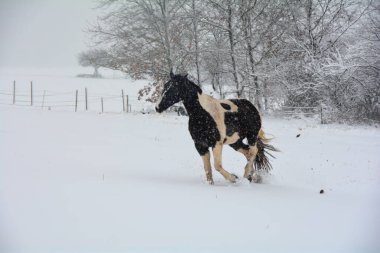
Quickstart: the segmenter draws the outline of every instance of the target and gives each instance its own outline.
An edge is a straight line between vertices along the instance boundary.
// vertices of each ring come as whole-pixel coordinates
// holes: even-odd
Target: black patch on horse
[[[249,145],[254,145],[256,141],[258,133],[261,127],[261,121],[259,113],[255,107],[246,99],[231,99],[230,101],[239,107],[237,112],[225,112],[225,118],[226,132],[227,136],[232,136],[236,132],[238,133],[241,139],[247,138]]]
[[[188,80],[186,76],[176,75],[170,73],[171,78],[164,86],[163,94],[165,94],[158,106],[156,106],[156,109],[159,113],[167,109],[167,108],[180,101],[183,101],[183,103],[189,116],[189,131],[194,142],[196,148],[200,155],[205,155],[208,151],[209,147],[214,147],[221,137],[215,121],[212,117],[200,104],[198,94],[202,94],[202,89],[190,80]]]
[[[226,110],[231,110],[231,106],[225,103],[220,103],[222,107]]]
[[[183,101],[185,107],[189,115],[189,131],[193,140],[195,143],[196,148],[200,155],[203,155],[207,153],[209,147],[214,147],[217,141],[219,141],[221,137],[218,129],[216,123],[210,114],[201,106],[197,97],[193,97],[192,99],[187,99]]]

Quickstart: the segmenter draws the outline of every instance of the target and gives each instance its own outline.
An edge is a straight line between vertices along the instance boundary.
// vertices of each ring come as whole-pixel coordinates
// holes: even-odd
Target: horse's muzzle
[[[161,110],[160,110],[156,105],[155,108],[156,112],[161,113],[163,111]]]

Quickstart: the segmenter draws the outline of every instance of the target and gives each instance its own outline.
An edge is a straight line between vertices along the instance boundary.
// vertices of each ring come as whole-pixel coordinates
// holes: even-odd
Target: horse
[[[215,169],[222,174],[224,178],[234,184],[239,177],[225,170],[222,165],[222,151],[223,145],[228,145],[245,156],[248,161],[244,169],[244,178],[257,183],[261,182],[261,177],[258,171],[264,171],[268,172],[272,168],[267,155],[273,156],[267,151],[278,151],[273,146],[268,144],[269,140],[266,136],[262,128],[262,120],[259,112],[253,104],[245,99],[237,99],[219,100],[203,93],[202,89],[197,85],[188,79],[187,75],[174,75],[172,71],[170,73],[170,80],[164,84],[162,93],[155,107],[156,112],[161,113],[173,105],[181,101],[186,109],[189,117],[188,128],[195,145],[195,147],[202,159],[208,184],[214,184],[210,159],[210,147],[212,150]]]

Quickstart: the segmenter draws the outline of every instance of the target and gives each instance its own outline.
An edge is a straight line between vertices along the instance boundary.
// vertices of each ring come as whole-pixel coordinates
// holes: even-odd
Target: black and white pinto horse
[[[223,145],[227,144],[244,155],[247,160],[244,175],[249,181],[260,182],[261,178],[257,172],[261,170],[268,171],[272,168],[267,156],[268,150],[277,151],[273,146],[267,144],[268,140],[265,136],[261,126],[262,126],[260,114],[253,104],[244,99],[240,99],[218,100],[203,93],[200,87],[189,80],[186,75],[174,75],[171,71],[170,79],[164,86],[161,97],[156,106],[156,111],[160,113],[176,103],[182,101],[186,109],[189,116],[189,130],[197,150],[201,156],[203,161],[207,180],[210,184],[214,184],[211,169],[209,148],[212,148],[215,169],[223,175],[225,179],[233,183],[237,181],[237,176],[226,171],[222,165],[222,151]],[[248,145],[243,142],[246,138]],[[255,164],[255,170],[252,168]]]

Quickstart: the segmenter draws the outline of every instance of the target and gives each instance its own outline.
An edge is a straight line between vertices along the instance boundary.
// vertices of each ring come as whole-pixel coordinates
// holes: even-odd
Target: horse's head
[[[172,71],[170,73],[170,79],[166,84],[165,82],[164,87],[160,98],[155,108],[157,112],[161,113],[171,106],[178,102],[183,100],[184,98],[184,93],[186,90],[186,86],[188,79],[187,80],[187,75],[174,75]]]

